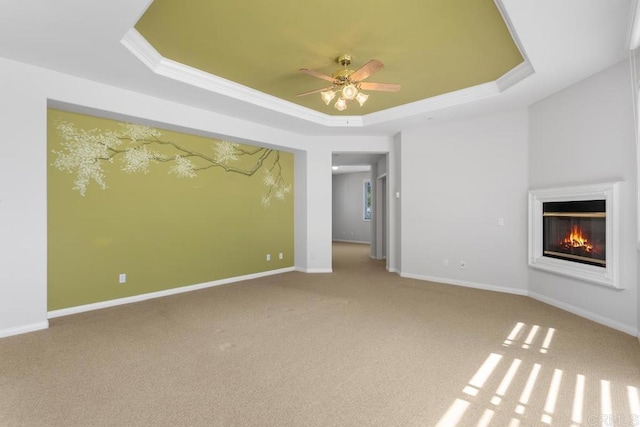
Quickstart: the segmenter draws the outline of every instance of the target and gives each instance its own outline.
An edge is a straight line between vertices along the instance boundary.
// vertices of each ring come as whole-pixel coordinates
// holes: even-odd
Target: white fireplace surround
[[[596,284],[618,289],[622,289],[619,278],[619,243],[620,239],[619,216],[619,182],[612,182],[599,184],[535,190],[529,191],[529,265],[534,268]],[[587,200],[606,200],[606,267],[600,267],[543,256],[543,202],[584,201]]]

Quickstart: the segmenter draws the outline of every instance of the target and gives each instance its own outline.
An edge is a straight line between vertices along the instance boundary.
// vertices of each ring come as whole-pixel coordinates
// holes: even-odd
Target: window
[[[368,221],[372,219],[372,207],[371,181],[367,179],[368,180],[364,180],[364,190],[363,195],[364,193],[363,204],[363,220]]]

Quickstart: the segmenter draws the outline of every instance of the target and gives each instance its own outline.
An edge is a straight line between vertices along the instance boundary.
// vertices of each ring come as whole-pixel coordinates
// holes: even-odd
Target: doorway
[[[369,224],[370,236],[370,259],[388,260],[389,231],[388,198],[388,153],[346,152],[333,152],[332,157],[333,178],[334,184],[341,179],[335,176],[339,174],[357,172],[367,172],[365,179],[370,182],[371,194],[371,214],[370,221],[367,216],[363,217],[363,206],[366,206],[366,199],[361,178],[359,187],[352,192],[348,199],[354,201],[359,213],[355,213],[359,223],[363,225],[363,220]],[[351,239],[345,236],[344,226],[345,220],[340,216],[345,214],[342,204],[345,200],[343,186],[332,185],[332,208],[332,240],[345,242],[358,239]],[[347,230],[345,235],[350,236],[351,232]]]

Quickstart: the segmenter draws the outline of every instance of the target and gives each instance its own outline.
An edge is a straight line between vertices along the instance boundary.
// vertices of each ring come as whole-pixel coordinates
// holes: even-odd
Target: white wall
[[[402,149],[401,145],[402,137],[401,133],[394,136],[388,159],[389,172],[387,184],[388,192],[389,216],[388,220],[389,228],[389,236],[388,244],[389,252],[387,255],[387,269],[391,272],[402,272],[402,204],[403,200],[402,185],[402,172],[401,165]]]
[[[312,273],[327,273],[332,271],[331,227],[332,222],[331,213],[332,207],[331,190],[331,168],[332,152],[321,144],[310,144],[307,151],[307,191],[300,202],[306,204],[307,218],[306,236],[307,244],[307,268],[296,267],[301,271]]]
[[[47,293],[46,134],[46,113],[48,101],[57,105],[77,106],[74,110],[120,119],[131,119],[147,124],[250,143],[275,147],[295,152],[295,267],[308,272],[331,272],[331,155],[332,151],[388,152],[390,137],[308,137],[144,95],[60,73],[0,58],[0,110],[2,117],[0,131],[5,138],[0,164],[0,337],[47,327],[46,297]]]
[[[308,261],[307,236],[308,222],[308,216],[306,199],[307,183],[307,151],[297,150],[294,153],[294,197],[296,202],[294,204],[294,234],[295,238],[294,253],[294,264],[296,268],[301,271],[305,271],[309,268]],[[306,202],[301,203],[302,199]]]
[[[402,228],[401,236],[402,272],[404,276],[524,294],[527,288],[527,135],[528,123],[526,109],[465,120],[434,123],[421,129],[403,132],[401,136]],[[504,218],[504,226],[498,226],[498,218]],[[464,261],[467,268],[460,268],[459,261]],[[443,259],[448,259],[449,267],[444,266]]]
[[[387,259],[386,267],[389,269],[389,261],[387,255],[389,251],[389,227],[390,221],[389,198],[391,193],[388,186],[389,178],[387,171],[389,170],[388,164],[390,157],[390,153],[381,157],[375,165],[372,165],[371,174],[373,202],[373,219],[371,222],[371,241],[370,256],[375,259]],[[380,237],[380,242],[377,241]]]
[[[392,213],[390,209],[391,204],[389,200],[391,196],[391,192],[388,184],[391,179],[388,174],[389,166],[388,164],[392,156],[391,152],[386,155],[381,157],[372,168],[371,174],[373,198],[373,221],[371,221],[371,227],[372,241],[370,256],[375,259],[387,259],[386,267],[389,271],[390,267],[388,256],[390,241],[390,236],[393,232],[390,228],[390,224]]]
[[[46,311],[47,305],[46,285],[47,281],[47,246],[46,157],[46,101],[41,94],[42,90],[38,74],[31,68],[6,70],[0,63],[0,131],[3,137],[0,159],[0,336],[35,330],[47,327]]]
[[[134,118],[153,124],[291,150],[296,154],[295,225],[296,267],[305,272],[331,272],[331,153],[335,151],[389,153],[388,174],[390,236],[387,264],[390,271],[401,271],[404,275],[519,293],[527,292],[527,282],[534,293],[630,330],[639,327],[638,310],[636,230],[636,173],[628,64],[620,64],[539,103],[530,109],[531,129],[529,134],[527,111],[516,111],[460,121],[432,122],[420,129],[409,130],[393,137],[308,137],[15,62],[0,59],[0,130],[5,139],[0,164],[0,336],[47,327],[46,286],[47,273],[46,158],[46,107],[50,100],[100,111],[114,118]],[[529,179],[533,188],[619,179],[625,180],[622,199],[623,217],[622,280],[628,289],[618,292],[526,268],[526,193]],[[579,168],[568,172],[565,160],[549,160],[558,153],[579,153]],[[527,137],[531,137],[531,147],[527,161]],[[497,226],[499,216],[505,219],[504,227]],[[466,261],[467,269],[457,267],[460,260]],[[442,265],[443,258],[449,259],[449,268]]]
[[[148,123],[158,123],[169,128],[192,129],[205,133],[279,147],[283,149],[305,148],[305,143],[296,135],[147,96],[16,62],[0,59],[0,110],[3,118],[0,122],[0,130],[6,139],[0,159],[0,303],[0,337],[47,326],[47,256],[46,153],[47,106],[50,99],[58,106],[65,103],[96,111],[105,111],[112,117],[135,118]],[[328,241],[325,256],[314,260],[295,260],[309,268],[330,268],[330,238],[307,235],[307,229],[297,230],[296,247],[304,245],[308,248],[323,247],[323,239]],[[296,188],[296,204],[306,201],[306,188]],[[314,186],[326,187],[330,205],[330,174],[325,177],[324,185],[314,180]],[[330,231],[330,210],[322,221]],[[308,214],[312,209],[300,209],[296,205],[296,213]],[[300,223],[304,229],[310,220],[305,218]],[[328,200],[312,201],[312,208],[317,208],[313,203],[324,203]],[[305,172],[304,164],[296,173]]]
[[[386,156],[382,156],[376,165],[377,169],[377,175],[373,178],[376,178],[382,175],[387,174],[387,165],[388,159]]]
[[[532,269],[529,273],[530,290],[533,296],[542,298],[584,315],[589,315],[595,319],[632,333],[638,326],[638,289],[637,277],[638,255],[635,247],[637,228],[635,143],[631,83],[629,64],[625,61],[549,97],[530,107],[529,181],[532,189],[615,181],[624,181],[621,193],[621,284],[628,289],[620,291],[571,279]]]
[[[364,198],[364,180],[371,180],[371,172],[360,172],[358,173],[350,173],[334,174],[333,179],[332,234],[333,240],[366,243],[370,243],[372,239],[372,229],[370,220],[365,221],[363,218]]]
[[[369,173],[369,176],[371,180],[371,189],[373,198],[372,213],[372,220],[368,222],[370,226],[369,236],[370,234],[370,257],[373,259],[377,259],[377,252],[378,240],[377,229],[379,221],[376,208],[378,187],[378,180],[375,178],[380,175],[378,171],[379,161],[375,164],[371,165],[371,169]],[[383,158],[389,157],[386,154]]]
[[[640,95],[638,91],[640,88],[640,49],[636,49],[632,54],[630,59],[632,63],[632,85],[635,90],[633,98],[635,105],[634,113],[636,160],[636,186],[640,186],[640,172],[637,167],[640,167]],[[637,247],[638,251],[636,262],[637,275],[640,276],[640,230],[637,230]],[[637,292],[638,298],[637,311],[637,330],[640,331],[640,288]],[[640,189],[636,188],[636,198],[636,209],[640,209]],[[640,228],[640,212],[636,212],[638,221],[635,227]]]

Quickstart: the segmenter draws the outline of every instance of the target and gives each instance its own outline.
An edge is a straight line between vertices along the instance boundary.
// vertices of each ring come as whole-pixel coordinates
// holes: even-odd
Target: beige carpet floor
[[[638,339],[525,297],[405,279],[385,271],[383,262],[370,260],[366,245],[335,244],[333,274],[304,274],[295,272],[51,320],[49,330],[0,339],[0,426],[352,426],[599,425],[624,426],[640,424],[640,345]]]

